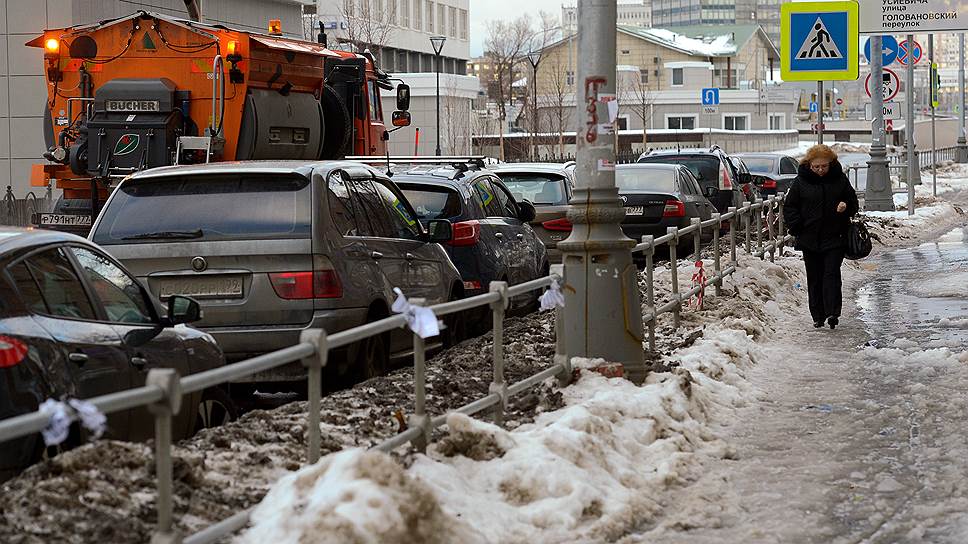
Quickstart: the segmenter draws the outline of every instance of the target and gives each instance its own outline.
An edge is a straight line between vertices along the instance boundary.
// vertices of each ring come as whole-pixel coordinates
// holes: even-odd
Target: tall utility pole
[[[968,163],[968,141],[966,141],[966,114],[965,109],[966,103],[965,88],[966,84],[965,71],[965,33],[959,34],[959,77],[960,99],[959,103],[960,121],[960,128],[957,143],[957,154],[956,159],[958,163]]]
[[[870,57],[872,86],[871,93],[871,106],[874,119],[872,126],[872,140],[867,181],[865,203],[864,207],[866,211],[894,211],[894,206],[891,187],[885,141],[885,126],[883,112],[883,80],[882,51],[883,47],[882,36],[875,35],[870,38],[871,59]]]
[[[576,141],[577,153],[576,186],[567,215],[574,226],[570,236],[557,244],[563,255],[566,285],[563,290],[565,299],[564,320],[565,349],[568,357],[597,357],[623,364],[628,378],[639,384],[645,379],[642,315],[636,269],[629,252],[636,243],[625,236],[621,227],[626,214],[615,184],[615,154],[613,146],[616,116],[616,61],[617,9],[615,0],[578,0],[578,43],[579,59],[577,89]]]
[[[907,110],[907,117],[905,124],[907,172],[908,176],[908,215],[914,215],[915,199],[915,185],[919,170],[919,162],[915,152],[914,134],[915,130],[915,95],[914,86],[915,42],[913,34],[908,34],[907,39],[907,82],[906,86]]]

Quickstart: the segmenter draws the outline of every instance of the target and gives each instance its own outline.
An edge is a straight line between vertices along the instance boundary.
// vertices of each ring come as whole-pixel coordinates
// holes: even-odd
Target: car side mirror
[[[536,216],[536,208],[532,203],[526,200],[517,202],[518,210],[518,219],[523,222],[528,223],[534,220]]]
[[[196,322],[202,319],[202,311],[200,306],[197,301],[189,297],[178,295],[173,295],[168,299],[167,316],[169,325],[173,325]]]
[[[410,104],[410,87],[406,84],[402,83],[397,86],[396,94],[397,106],[397,110],[405,111],[409,110]]]
[[[411,116],[410,112],[406,111],[401,111],[399,110],[392,113],[392,125],[396,127],[405,127],[411,125]]]
[[[426,238],[428,243],[445,243],[453,240],[452,226],[450,221],[445,219],[435,219],[428,221],[426,229],[427,231]]]
[[[704,196],[711,198],[717,194],[718,190],[716,187],[710,186],[706,186],[703,190]]]

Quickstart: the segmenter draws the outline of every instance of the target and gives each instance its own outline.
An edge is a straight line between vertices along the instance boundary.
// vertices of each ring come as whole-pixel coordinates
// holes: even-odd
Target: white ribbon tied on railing
[[[554,280],[550,285],[548,290],[540,296],[539,300],[540,304],[540,311],[551,310],[557,307],[563,308],[565,305],[565,300],[557,280]]]
[[[437,317],[431,308],[411,304],[399,288],[394,288],[397,298],[391,307],[393,311],[404,315],[408,326],[414,333],[424,339],[439,335],[440,333]]]
[[[68,399],[66,403],[52,399],[48,399],[38,407],[40,412],[48,415],[48,424],[41,432],[46,446],[53,446],[64,442],[67,438],[71,424],[75,416],[80,420],[82,425],[91,433],[95,439],[100,437],[106,429],[106,416],[91,403],[77,399]]]

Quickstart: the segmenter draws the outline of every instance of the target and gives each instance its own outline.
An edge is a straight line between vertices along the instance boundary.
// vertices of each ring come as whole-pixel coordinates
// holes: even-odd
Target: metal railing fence
[[[150,369],[144,386],[88,399],[96,408],[105,414],[145,406],[155,417],[154,451],[157,487],[157,522],[151,542],[212,544],[246,526],[253,506],[181,540],[174,530],[171,419],[181,409],[182,396],[300,360],[307,367],[308,427],[307,462],[314,463],[320,459],[321,438],[320,419],[322,392],[322,370],[326,366],[330,351],[405,326],[407,321],[401,313],[380,320],[330,335],[319,329],[304,330],[298,344],[253,358],[181,378],[174,369]],[[655,350],[655,319],[663,313],[673,312],[675,328],[679,326],[683,303],[708,286],[714,286],[716,295],[721,295],[722,280],[737,270],[737,232],[742,218],[747,253],[770,261],[791,237],[784,234],[782,203],[785,197],[782,193],[765,201],[760,200],[712,217],[706,221],[695,219],[689,227],[679,229],[671,227],[660,237],[646,236],[632,251],[646,256],[646,302],[648,314],[643,318],[648,330],[650,349]],[[493,327],[492,357],[493,373],[488,395],[453,411],[471,416],[490,409],[496,424],[502,424],[509,398],[554,376],[564,385],[571,381],[572,370],[561,335],[556,335],[556,352],[553,365],[517,383],[508,385],[504,375],[504,325],[505,311],[512,297],[548,287],[562,279],[562,266],[557,264],[550,275],[510,287],[504,282],[491,282],[489,293],[431,306],[437,317],[486,306],[491,308]],[[423,338],[413,333],[414,405],[406,430],[376,445],[373,449],[388,452],[408,443],[420,452],[425,452],[433,430],[446,424],[448,413],[432,417],[426,413],[426,346]],[[678,281],[678,244],[683,237],[694,234],[694,252],[700,255],[702,230],[713,228],[714,275],[686,292],[680,292]],[[0,443],[39,432],[47,426],[49,416],[40,410],[0,421]],[[656,309],[654,287],[655,249],[664,244],[669,245],[673,300]],[[728,267],[722,269],[721,227],[724,223],[729,225]],[[560,331],[562,314],[558,310],[555,328]],[[422,304],[423,300],[411,299],[412,304]]]

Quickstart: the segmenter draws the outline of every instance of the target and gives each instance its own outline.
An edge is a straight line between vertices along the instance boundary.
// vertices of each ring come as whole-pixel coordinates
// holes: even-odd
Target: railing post
[[[769,257],[771,263],[775,262],[775,257],[777,245],[776,238],[776,233],[773,227],[772,217],[773,218],[777,217],[774,212],[771,219],[771,215],[776,205],[776,199],[775,196],[769,198],[766,218],[768,238],[768,243],[770,247],[770,253]]]
[[[756,226],[756,251],[759,253],[761,260],[765,260],[764,250],[762,237],[763,225],[763,219],[764,215],[763,212],[765,204],[762,199],[757,199],[756,204],[758,205],[753,216]]]
[[[719,212],[712,214],[712,218],[715,222],[715,227],[713,230],[714,266],[714,272],[716,276],[716,280],[714,284],[715,288],[715,296],[722,296],[722,280],[721,276],[722,272],[721,260],[720,233],[721,214]]]
[[[752,224],[752,211],[750,202],[745,202],[740,213],[743,215],[745,227],[745,247],[748,255],[752,255],[752,230],[751,232]]]
[[[320,459],[321,439],[320,423],[322,370],[326,366],[328,359],[328,342],[325,330],[319,329],[309,329],[301,332],[300,337],[300,343],[310,343],[314,345],[315,351],[314,355],[303,359],[302,363],[307,369],[307,380],[308,412],[307,421],[308,443],[307,456],[308,464],[314,464]]]
[[[785,243],[785,238],[786,234],[785,229],[784,211],[785,193],[781,192],[777,195],[778,203],[778,235],[779,239],[778,244],[778,252],[781,257],[783,256],[783,250]]]
[[[556,342],[555,363],[562,366],[562,373],[558,375],[557,379],[559,386],[565,387],[571,384],[572,380],[572,369],[570,356],[567,353],[566,343],[564,337],[564,313],[562,308],[555,308],[555,334]],[[550,266],[550,274],[557,277],[561,287],[564,288],[566,283],[563,264],[555,264]]]
[[[672,293],[677,305],[673,308],[674,328],[678,329],[680,325],[680,314],[682,302],[679,294],[678,273],[678,265],[677,248],[679,235],[677,227],[667,227],[667,233],[674,235],[669,244],[671,273]]]
[[[655,251],[654,242],[654,237],[650,235],[646,235],[641,238],[642,243],[649,244],[645,251],[646,263],[645,267],[646,273],[646,303],[650,318],[645,323],[648,330],[648,334],[649,348],[650,352],[655,352],[656,348],[655,332],[656,314],[654,290],[654,255]]]
[[[690,223],[697,226],[696,230],[694,234],[694,260],[699,260],[701,253],[701,218],[691,218]]]
[[[499,300],[491,303],[493,326],[492,330],[493,348],[493,380],[489,387],[489,394],[497,393],[501,398],[501,402],[495,406],[493,415],[495,424],[503,426],[508,397],[508,388],[504,376],[504,364],[503,325],[506,309],[509,303],[508,290],[508,283],[494,280],[490,285],[490,292],[499,294]]]
[[[157,482],[157,524],[151,539],[151,544],[179,544],[183,539],[173,530],[173,491],[171,450],[172,442],[172,416],[177,414],[181,408],[182,394],[180,380],[176,370],[169,368],[154,368],[149,371],[146,380],[146,385],[158,387],[165,394],[161,400],[148,406],[148,410],[154,415],[155,431],[155,467]]]
[[[415,398],[414,414],[409,417],[409,426],[419,428],[423,431],[421,435],[413,439],[412,443],[415,449],[424,454],[431,438],[431,418],[427,416],[425,407],[426,389],[426,352],[424,339],[414,332],[413,337],[414,378]],[[409,302],[415,306],[423,306],[426,301],[422,298],[413,298]]]
[[[737,262],[737,246],[736,233],[738,222],[738,211],[736,207],[729,207],[727,212],[732,214],[729,222],[730,226],[729,236],[730,240],[730,259],[733,266],[735,267]]]

